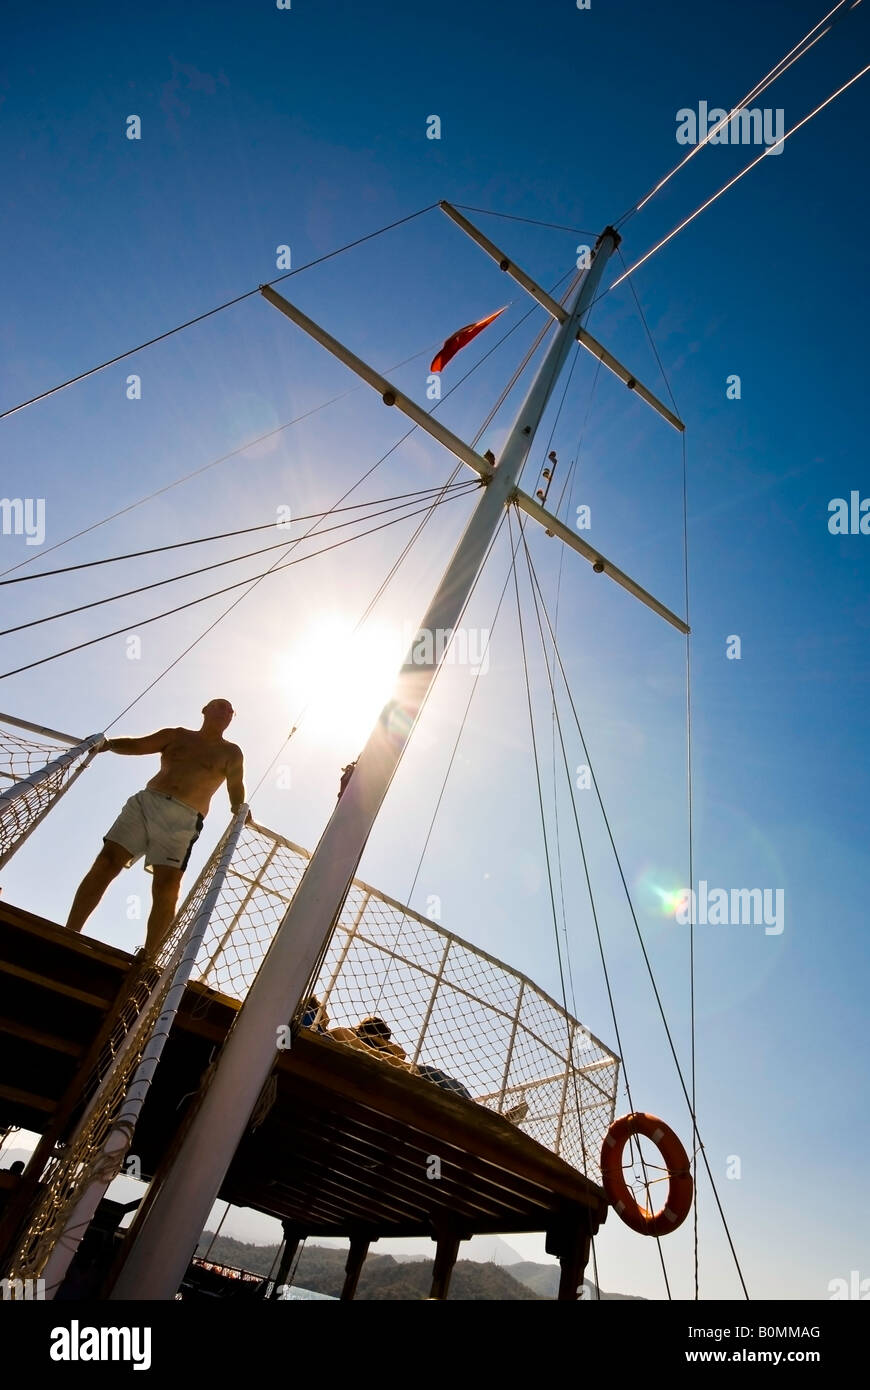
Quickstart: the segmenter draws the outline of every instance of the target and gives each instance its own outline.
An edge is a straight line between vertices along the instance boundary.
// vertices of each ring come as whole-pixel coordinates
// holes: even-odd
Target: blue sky
[[[859,82],[636,272],[635,283],[688,432],[695,778],[695,877],[714,886],[783,889],[786,927],[697,927],[698,1121],[752,1296],[827,1298],[829,1281],[866,1268],[867,1222],[861,1175],[870,1134],[859,1107],[866,1039],[867,537],[828,533],[828,501],[869,490],[863,429],[866,182],[859,177],[867,139],[866,88]],[[441,198],[597,232],[632,205],[677,160],[676,111],[702,102],[730,107],[823,15],[821,3],[739,3],[706,13],[687,3],[443,4],[431,12],[386,5],[295,4],[289,12],[262,4],[107,6],[15,18],[2,90],[7,217],[0,409],[8,407],[276,275],[276,247],[289,243],[296,267]],[[2,422],[3,495],[46,499],[46,547],[356,384],[349,374],[256,296]],[[649,885],[672,889],[687,881],[683,639],[572,555],[564,556],[560,595],[560,642],[681,1061],[689,1057],[687,932],[661,915]],[[559,991],[515,617],[505,606],[413,901],[440,896],[445,925]],[[191,721],[210,695],[230,696],[252,786],[277,752],[304,695],[306,654],[331,614],[354,623],[411,531],[409,523],[269,579],[124,718],[117,734]],[[508,313],[443,373],[450,386],[528,309],[523,294],[436,210],[285,283],[287,295],[382,371],[418,353],[394,380],[424,402],[428,354],[454,329],[510,301]],[[31,566],[68,563],[271,520],[277,506],[324,511],[405,432],[405,422],[365,389]],[[673,608],[682,609],[682,488],[679,438],[650,411],[581,357],[558,420],[548,412],[524,481],[531,488],[551,430],[564,473],[584,432],[572,503],[592,507],[592,542]],[[0,709],[78,733],[105,728],[224,607],[219,598],[142,630],[142,658],[128,661],[124,636],[0,682]],[[600,820],[581,800],[633,1097],[690,1138],[690,1126]],[[58,921],[120,802],[144,781],[145,766],[102,758],[3,874],[4,897]],[[361,863],[361,875],[399,899],[407,895],[470,685],[467,669],[446,670]],[[253,806],[258,819],[305,845],[314,844],[334,801],[340,768],[361,746],[352,706],[329,727],[311,716],[284,755],[290,789],[267,779]],[[258,560],[0,640],[2,672],[161,610],[259,570]],[[623,253],[630,265],[759,151],[709,146],[624,227]],[[864,64],[868,20],[858,7],[763,97],[793,124]],[[472,504],[456,500],[435,517],[367,629],[382,646],[421,615]],[[565,798],[560,823],[577,1016],[608,1043],[615,1043]],[[165,558],[3,589],[3,612],[21,622],[190,567]],[[476,431],[543,316],[537,310],[438,412],[466,438]],[[479,225],[547,287],[572,268],[578,235],[480,215]],[[597,1244],[602,1286],[662,1297],[657,1251],[610,1218]],[[663,389],[628,283],[595,305],[589,328],[655,389]],[[417,432],[359,491],[371,499],[443,482],[454,461]],[[702,1295],[735,1298],[740,1291],[705,1181],[700,1198]],[[138,868],[112,889],[91,925],[95,935],[132,949],[140,940],[124,899],[147,888]],[[467,623],[488,627],[509,560],[503,535],[471,603]],[[664,1247],[675,1293],[691,1294],[691,1225]],[[550,603],[558,581],[558,545],[536,532],[529,544]],[[537,658],[533,678],[545,763],[550,753],[547,685]],[[32,555],[19,537],[1,536],[2,569]],[[225,824],[219,793],[194,868]],[[517,397],[481,441],[498,450]],[[129,114],[141,117],[142,140],[124,138]],[[124,396],[131,372],[141,376],[142,400]],[[726,400],[726,377],[737,373],[742,399]],[[425,138],[429,115],[441,116],[442,139]],[[725,659],[730,635],[741,637],[741,660]],[[726,1178],[730,1155],[741,1158],[740,1180]]]

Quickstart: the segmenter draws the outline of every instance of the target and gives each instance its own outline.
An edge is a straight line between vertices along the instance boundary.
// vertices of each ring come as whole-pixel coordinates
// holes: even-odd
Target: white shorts
[[[127,867],[144,855],[146,870],[151,871],[155,866],[185,869],[193,846],[203,827],[204,819],[201,813],[174,798],[146,789],[127,799],[120,814],[103,839],[119,844],[131,854]]]

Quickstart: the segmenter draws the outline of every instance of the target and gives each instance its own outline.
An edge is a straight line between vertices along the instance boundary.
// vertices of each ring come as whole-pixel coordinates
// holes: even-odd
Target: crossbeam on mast
[[[498,247],[446,200],[442,200],[439,205],[442,211],[453,221],[498,264],[499,268],[524,288],[531,297],[538,301],[557,322],[562,323],[568,318],[568,312],[565,306],[554,299],[525,272],[507,257]]]
[[[503,251],[445,199],[439,203],[441,210],[496,262],[501,270],[506,273],[525,289],[557,322],[562,323],[567,319],[567,310],[525,272],[508,258]],[[607,349],[581,326],[576,335],[578,341],[594,356],[678,431],[685,430],[684,423],[626,368]]]
[[[544,526],[592,564],[595,572],[605,574],[686,636],[691,630],[684,621],[569,528],[564,522],[544,508],[534,499],[517,488],[512,499],[521,510]]]
[[[682,432],[686,429],[684,423],[626,368],[597,340],[582,327],[576,333],[577,341],[650,406],[678,431]]]
[[[394,404],[434,439],[475,470],[487,483],[493,477],[493,469],[489,462],[473,450],[458,436],[401,392],[342,343],[268,285],[263,285],[260,291],[266,299],[382,395],[387,404]],[[685,635],[689,630],[681,619],[623,571],[580,538],[556,517],[523,492],[517,490],[506,499],[516,502],[519,507],[589,561],[597,573],[604,573]],[[630,373],[579,325],[574,336],[592,351],[613,371],[628,383]],[[638,393],[682,430],[683,425],[644,387],[631,378]]]
[[[268,285],[263,284],[259,289],[265,299],[294,322],[377,391],[388,406],[394,405],[415,423],[486,480],[490,478],[493,470],[491,464],[433,416],[424,410],[319,325]]]

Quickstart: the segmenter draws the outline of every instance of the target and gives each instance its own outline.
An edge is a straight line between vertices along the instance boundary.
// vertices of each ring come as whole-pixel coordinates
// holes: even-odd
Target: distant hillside
[[[548,1300],[555,1299],[558,1292],[560,1272],[558,1265],[542,1264],[524,1261],[509,1265],[511,1275],[518,1281],[526,1286],[540,1298]],[[601,1301],[612,1300],[646,1301],[637,1296],[603,1292],[597,1293],[595,1284],[587,1279],[585,1283],[584,1299],[595,1301],[600,1296]]]
[[[449,1300],[475,1301],[554,1300],[558,1291],[559,1265],[522,1261],[505,1266],[460,1259],[455,1266],[449,1293]],[[432,1261],[421,1258],[370,1254],[363,1269],[356,1297],[362,1300],[426,1300],[431,1283]],[[344,1279],[345,1251],[309,1243],[303,1250],[294,1278],[296,1286],[338,1298]],[[212,1247],[210,1257],[213,1261],[268,1276],[276,1260],[279,1246],[247,1244],[230,1237],[219,1236]],[[635,1296],[601,1291],[601,1300],[635,1300]],[[204,1255],[212,1241],[211,1233],[205,1232],[196,1253]],[[587,1280],[584,1298],[594,1300],[597,1296],[594,1284]]]
[[[431,1284],[433,1262],[428,1260],[396,1261],[392,1256],[369,1254],[356,1293],[357,1300],[426,1300]],[[518,1282],[503,1267],[461,1260],[455,1265],[448,1299],[462,1301],[498,1301],[535,1300],[539,1297],[533,1290]],[[294,1283],[311,1291],[338,1297],[343,1284],[346,1252],[309,1244],[304,1249],[295,1272]],[[278,1247],[246,1244],[229,1237],[219,1236],[212,1246],[209,1259],[259,1274],[268,1274],[276,1258]],[[211,1234],[206,1232],[200,1242],[197,1253],[203,1256],[211,1243]]]

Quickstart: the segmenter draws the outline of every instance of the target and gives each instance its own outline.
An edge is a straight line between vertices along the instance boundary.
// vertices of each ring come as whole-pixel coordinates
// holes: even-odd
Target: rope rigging
[[[216,628],[219,624],[261,581],[266,575],[262,575],[251,581],[243,581],[250,584],[250,588],[244,594],[240,595],[211,623],[166,666],[140,693],[135,699],[127,704],[115,717],[113,721],[107,725],[107,730],[112,728],[117,722],[137,704],[182,660],[211,632]],[[534,311],[534,305],[521,318],[498,339],[490,347],[446,393],[442,396],[441,400],[436,403],[433,409],[435,409],[465,382],[482,364],[488,358],[527,320]],[[412,425],[410,429],[368,469],[364,472],[360,478],[337,499],[330,511],[336,510],[340,505],[343,502],[374,473],[377,468],[408,438],[413,434],[417,427],[416,425]],[[141,504],[141,502],[146,502],[163,491],[169,490],[167,488],[159,490],[129,507],[118,512],[91,527],[87,528],[76,535],[80,535],[85,534],[87,530],[96,529],[96,526],[102,525],[106,521],[114,519],[114,517]],[[287,548],[288,552],[306,538],[314,530],[313,526],[306,535],[296,541],[291,543]],[[195,471],[184,478],[176,481],[179,482],[186,481],[187,478],[195,476],[213,465],[209,464],[203,468]],[[348,394],[350,392],[345,392],[325,403],[326,405],[330,404]],[[96,640],[107,640],[108,637],[117,636],[123,629]],[[281,557],[279,556],[270,568],[265,574],[271,573],[273,569],[277,567],[278,561]],[[451,476],[449,484],[459,471],[457,468]],[[219,462],[223,459],[232,456],[232,454],[222,456],[222,459],[214,462]],[[51,548],[53,549],[66,543],[66,540]],[[560,280],[555,288],[567,277],[563,276]],[[242,446],[242,449],[250,447],[251,440],[247,445]],[[395,570],[395,568],[391,573],[386,582],[388,582]],[[177,485],[177,483],[167,485],[170,487]],[[67,540],[75,539],[75,536],[67,538]],[[69,653],[64,652],[56,655],[64,655]],[[8,675],[19,673],[17,672],[9,672]],[[228,586],[229,589],[240,586]],[[218,592],[227,592],[227,588]],[[6,677],[0,674],[0,680]],[[281,748],[286,745],[286,738]],[[414,359],[410,358],[404,361],[409,361]],[[305,416],[300,416],[299,419],[305,418]],[[418,353],[414,356],[419,356],[422,354]],[[405,551],[400,559],[404,557]],[[91,643],[86,643],[85,645],[91,645]],[[328,516],[328,512],[323,514]],[[421,524],[421,529],[425,522]],[[416,535],[411,542],[416,539]],[[167,614],[159,616],[169,616]],[[153,621],[156,619],[152,619],[148,621]],[[26,667],[20,669],[29,669]],[[239,450],[233,452],[239,452]]]
[[[686,708],[686,745],[688,884],[694,885],[694,837],[692,731],[690,612],[689,590],[688,496],[687,449],[686,431],[681,434],[684,607],[686,624],[689,629],[685,636]],[[700,1146],[697,1124],[695,978],[695,918],[690,895],[689,945],[691,1110],[693,1127],[692,1158],[693,1182],[697,1193],[697,1156]],[[675,412],[679,412],[669,380],[633,280],[629,281],[637,309]],[[699,1300],[699,1260],[698,1205],[696,1200],[693,1205],[695,1299]]]
[[[150,617],[138,620],[133,624],[128,623],[110,632],[74,645],[37,660],[0,674],[1,680],[56,660],[61,657],[97,644],[130,630],[131,626],[142,627],[244,586],[258,583],[268,576],[387,528],[427,510],[432,505],[442,505],[437,501],[352,536],[332,544],[303,557],[280,564],[276,562],[256,577],[239,581]]]
[[[238,447],[162,486],[42,550],[39,557],[32,555],[5,570],[0,572],[0,577],[11,574],[41,558],[92,532],[219,465],[312,416],[359,390],[362,386],[355,386],[334,396],[305,412],[263,434],[248,440]],[[392,372],[421,356],[427,356],[431,348],[426,348],[387,370]]]
[[[182,548],[266,530],[274,530],[277,522],[271,521],[257,525],[185,540],[71,565],[24,576],[10,580],[0,580],[0,587],[63,574]],[[345,507],[335,506],[324,511],[300,515],[292,518],[293,525],[302,521],[317,520],[342,512],[362,509],[408,498],[417,498],[442,492],[444,484],[357,503]]]
[[[54,386],[0,413],[0,419],[10,416],[71,386],[140,351],[166,339],[259,293],[259,285],[206,311]],[[391,230],[413,220],[437,207],[436,203],[429,205],[379,228],[281,275],[264,283],[272,286],[312,268]]]
[[[255,579],[248,591],[237,598],[155,678],[150,682],[140,694],[123,709],[107,727],[111,728],[143,698],[229,614],[259,583],[261,579]],[[463,385],[482,365],[534,312],[534,305],[499,338],[494,341],[490,347],[454,384],[433,407],[433,411]],[[383,462],[413,434],[418,427],[414,424],[372,465],[364,472],[358,480],[339,497],[331,510],[335,509],[371,476]],[[425,518],[373,600],[372,607],[376,603],[429,519]],[[472,441],[477,445],[486,425],[486,421]],[[568,277],[564,274],[552,289],[554,293]],[[460,470],[456,467],[448,480],[449,486]],[[521,368],[515,372],[513,380],[517,378]],[[285,739],[281,748],[287,745]],[[298,717],[294,729],[300,721]],[[366,612],[360,622],[365,620]]]
[[[712,141],[712,137],[727,126],[735,115],[758,97],[803,56],[839,22],[849,11],[843,8],[847,5],[852,10],[860,0],[838,0],[837,4],[748,92],[740,100],[730,111],[728,115],[720,120],[706,133],[705,137],[690,149],[685,156],[637,202],[620,216],[614,224],[617,229],[644,207],[704,146]],[[815,34],[818,29],[835,15],[837,16],[829,27],[821,33]]]
[[[247,559],[272,552],[277,549],[286,550],[288,542],[284,540],[276,543],[195,568],[191,570],[95,600],[5,629],[0,629],[0,637],[22,631],[52,621],[96,608],[112,602],[184,580]],[[481,485],[479,481],[470,480],[451,489],[451,496],[463,496],[478,490]],[[352,518],[310,534],[319,537],[357,524],[361,518]],[[368,520],[400,510],[408,503],[398,503],[374,512],[361,520]],[[295,560],[292,564],[298,564],[307,559],[325,552],[321,550]],[[405,514],[409,516],[417,515],[424,507]],[[372,533],[364,530],[360,536]],[[289,566],[277,566],[278,571]],[[426,492],[435,491],[427,488]],[[404,516],[395,520],[403,520]],[[183,542],[189,544],[198,542]]]
[[[585,848],[581,832],[556,698],[555,686],[552,679],[538,608],[538,598],[535,593],[537,582],[525,536],[524,518],[519,517],[520,535],[524,550],[548,679],[550,685],[552,712],[557,725],[570,797],[593,919],[619,1053],[622,1059],[623,1073],[630,1107],[633,1112],[635,1107],[632,1099],[624,1050],[622,1044],[604,951],[599,922]],[[517,583],[517,604],[523,652],[523,663],[526,685],[542,827],[558,953],[563,995],[565,990],[560,951],[547,838],[539,764],[532,711],[531,692],[522,628],[522,617]],[[665,1285],[670,1300],[671,1294],[660,1238],[657,1234],[656,1239]],[[641,1161],[646,1183],[646,1169],[641,1151]],[[555,651],[555,639],[551,634],[551,639]]]
[[[531,688],[518,579],[514,549],[512,559],[512,569],[524,679],[541,828],[556,947],[558,968],[563,1006],[567,1016],[567,998],[564,967],[559,936],[557,914],[542,784],[540,763],[536,737]],[[572,1068],[575,1102],[585,1171],[588,1167],[588,1156],[581,1114],[581,1107],[577,1084],[576,1070]],[[572,1055],[572,1043],[569,1026],[566,1021],[568,1056]],[[597,1257],[593,1256],[596,1273],[596,1286],[598,1288]],[[513,521],[509,513],[510,532],[513,538]],[[520,522],[520,539],[525,544],[522,524]]]
[[[593,301],[593,304],[620,285],[712,204],[769,155],[770,147],[755,159],[685,218],[654,246],[640,258]],[[867,64],[786,132],[778,144],[782,144],[870,70],[870,64]]]
[[[658,987],[637,918],[636,911],[590,756],[570,686],[537,576],[532,563],[531,573],[548,631],[550,643],[555,654],[583,751],[616,864],[628,907],[661,1018],[682,1091],[693,1120],[696,1125],[691,1098],[679,1060]],[[749,1297],[738,1259],[703,1144],[700,1149],[745,1297]]]

